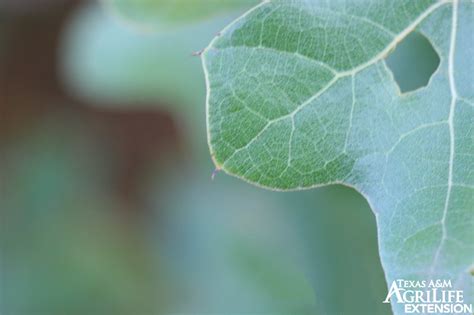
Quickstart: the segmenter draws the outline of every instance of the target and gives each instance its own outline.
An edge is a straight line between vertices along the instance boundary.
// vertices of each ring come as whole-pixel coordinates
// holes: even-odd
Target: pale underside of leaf
[[[463,288],[468,301],[473,299],[473,280],[468,271],[474,261],[474,136],[473,39],[474,3],[470,1],[300,1],[265,1],[247,13],[221,32],[204,52],[203,59],[208,91],[207,105],[208,135],[211,153],[218,168],[259,186],[280,190],[304,189],[329,184],[343,184],[353,187],[365,196],[377,216],[381,258],[388,281],[400,278],[410,279],[447,278],[452,280],[456,288]],[[439,67],[426,87],[407,94],[401,94],[383,58],[413,30],[422,33],[435,48],[441,60]],[[395,313],[401,312],[397,305],[393,305]]]

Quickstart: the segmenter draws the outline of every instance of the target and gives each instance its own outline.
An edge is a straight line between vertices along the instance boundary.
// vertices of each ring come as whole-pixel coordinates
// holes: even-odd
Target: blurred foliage
[[[166,218],[164,234],[167,250],[181,274],[181,280],[187,288],[184,300],[188,302],[177,305],[177,312],[188,314],[195,312],[214,313],[220,314],[266,312],[273,314],[292,312],[306,314],[310,310],[314,311],[316,297],[311,285],[300,269],[301,259],[297,257],[302,253],[296,226],[285,223],[284,214],[287,203],[279,204],[279,196],[270,192],[257,191],[236,181],[210,182],[208,175],[201,175],[196,170],[188,169],[187,173],[174,171],[166,187],[152,199],[154,203],[159,203],[164,210],[160,216]],[[289,249],[285,255],[279,255],[283,249]]]
[[[249,8],[258,3],[258,0],[155,0],[142,0],[138,1],[124,0],[101,0],[108,10],[119,17],[125,22],[144,30],[167,30],[171,27],[183,24],[187,24],[239,9],[245,8]]]
[[[203,48],[225,23],[230,21],[229,17],[201,23],[173,31],[149,34],[138,33],[113,19],[96,4],[92,3],[83,6],[75,14],[67,27],[62,47],[63,65],[63,75],[71,91],[80,97],[92,101],[96,101],[116,107],[122,107],[132,104],[136,107],[151,106],[149,101],[172,104],[171,110],[178,106],[185,106],[191,111],[205,96],[200,59],[192,57],[192,53]]]
[[[2,183],[6,183],[1,204],[2,227],[0,231],[2,255],[2,299],[1,310],[7,314],[32,314],[38,312],[62,314],[128,314],[136,312],[162,312],[169,301],[165,298],[168,287],[164,276],[165,268],[158,264],[158,260],[149,255],[150,248],[142,241],[139,230],[132,230],[129,235],[122,230],[134,228],[123,224],[117,215],[109,211],[119,206],[107,195],[106,186],[107,170],[105,163],[106,154],[101,154],[100,144],[94,141],[93,135],[75,118],[68,115],[55,115],[36,127],[32,133],[22,136],[2,150]]]
[[[375,220],[366,202],[353,190],[342,187],[328,187],[313,191],[294,192],[286,194],[258,189],[234,178],[218,175],[214,182],[209,182],[209,173],[203,174],[199,169],[177,167],[167,176],[166,187],[154,184],[150,186],[161,193],[151,193],[153,203],[161,206],[160,219],[166,218],[164,236],[162,231],[157,231],[166,241],[166,249],[189,289],[187,297],[188,305],[177,309],[182,313],[204,312],[224,314],[238,312],[242,313],[297,314],[390,314],[390,306],[382,303],[385,291],[385,283],[377,251]]]

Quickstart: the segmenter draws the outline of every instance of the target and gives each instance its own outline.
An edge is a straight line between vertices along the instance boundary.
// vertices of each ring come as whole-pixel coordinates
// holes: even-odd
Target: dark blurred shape
[[[2,0],[0,3],[0,11],[3,11],[12,14],[20,15],[25,14],[32,14],[36,15],[39,13],[43,13],[59,6],[70,3],[72,1],[62,0]]]
[[[111,111],[97,109],[90,109],[87,113],[88,119],[92,120],[95,127],[102,137],[107,140],[107,145],[112,153],[116,155],[117,168],[119,171],[113,174],[110,184],[121,197],[122,201],[138,208],[144,205],[139,203],[142,197],[139,191],[140,185],[146,178],[151,166],[163,162],[170,158],[172,152],[177,153],[181,151],[180,144],[177,140],[177,132],[176,127],[171,117],[159,111],[153,110]]]
[[[2,14],[4,43],[2,57],[0,61],[0,109],[2,113],[2,124],[0,124],[0,139],[22,128],[26,128],[36,121],[42,118],[46,113],[59,106],[59,100],[64,99],[56,73],[56,64],[57,56],[56,47],[62,25],[72,6],[71,0],[67,7],[63,1],[55,1],[62,4],[57,7],[51,7],[40,14],[22,15]],[[28,4],[32,5],[36,1],[7,1],[6,4],[17,7]]]

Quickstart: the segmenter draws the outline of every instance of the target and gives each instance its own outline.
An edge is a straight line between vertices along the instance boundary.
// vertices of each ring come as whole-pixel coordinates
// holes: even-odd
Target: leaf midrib
[[[450,139],[450,150],[449,163],[447,192],[442,217],[439,223],[442,229],[442,235],[440,243],[436,251],[430,271],[430,275],[432,275],[436,266],[442,248],[447,237],[447,233],[445,223],[449,205],[453,183],[452,182],[455,146],[454,117],[456,104],[458,96],[454,76],[454,58],[457,32],[458,10],[458,0],[453,0],[452,18],[452,22],[449,53],[448,58],[448,74],[451,97],[450,110],[448,120]]]

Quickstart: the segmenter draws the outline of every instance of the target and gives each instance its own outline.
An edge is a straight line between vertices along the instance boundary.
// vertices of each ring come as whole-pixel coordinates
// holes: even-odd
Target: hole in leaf
[[[437,53],[428,39],[420,33],[413,32],[397,45],[395,49],[385,60],[388,67],[392,72],[395,80],[399,87],[401,92],[404,93],[418,89],[427,85],[431,77],[438,67],[440,63],[440,59]]]

